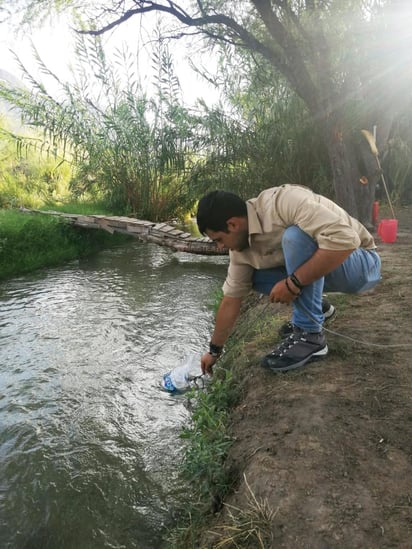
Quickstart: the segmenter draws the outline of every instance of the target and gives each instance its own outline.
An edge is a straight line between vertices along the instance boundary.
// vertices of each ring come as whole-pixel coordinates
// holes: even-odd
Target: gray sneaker
[[[328,349],[325,336],[323,332],[317,333],[312,333],[306,332],[295,326],[293,333],[269,354],[262,359],[262,366],[274,372],[284,372],[302,367],[310,361],[318,360],[325,357],[328,353]]]
[[[322,305],[322,311],[324,315],[324,321],[326,322],[333,318],[336,313],[336,309],[329,301],[325,296],[323,296]],[[288,321],[281,325],[278,331],[279,336],[283,339],[289,337],[293,332],[294,327],[292,322]]]
[[[322,303],[322,313],[323,311],[325,321],[329,320],[331,318],[335,315],[336,311],[335,307],[330,303],[326,296],[323,296]]]

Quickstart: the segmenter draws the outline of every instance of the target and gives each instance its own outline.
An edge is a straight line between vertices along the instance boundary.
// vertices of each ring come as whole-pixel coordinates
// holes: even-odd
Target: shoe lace
[[[305,342],[308,340],[304,336],[304,332],[298,333],[294,332],[287,338],[277,347],[269,354],[272,356],[282,356],[290,349],[300,342]]]

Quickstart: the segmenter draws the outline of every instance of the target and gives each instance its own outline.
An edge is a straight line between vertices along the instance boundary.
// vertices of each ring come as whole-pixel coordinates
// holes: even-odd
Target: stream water
[[[0,549],[159,549],[173,510],[173,489],[182,449],[179,432],[189,416],[182,401],[160,390],[161,375],[178,364],[190,353],[203,351],[206,347],[212,324],[211,296],[220,286],[226,273],[226,259],[179,254],[152,244],[135,242],[65,266],[14,279],[0,285]]]

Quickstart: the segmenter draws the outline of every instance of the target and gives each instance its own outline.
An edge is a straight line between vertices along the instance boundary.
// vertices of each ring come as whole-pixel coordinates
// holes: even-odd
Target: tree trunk
[[[337,116],[332,123],[331,116],[322,126],[322,133],[329,155],[332,171],[336,202],[350,214],[361,222],[369,229],[373,230],[372,212],[375,196],[376,184],[381,176],[376,158],[372,153],[369,145],[359,131],[359,136],[346,135],[340,130],[341,126],[337,121]],[[384,124],[378,133],[378,143],[385,144],[388,138],[390,124]]]
[[[344,138],[343,132],[339,129],[339,125],[327,120],[322,129],[323,136],[327,149],[331,165],[336,202],[354,217],[358,218],[358,210],[354,188],[354,178],[355,176],[353,167],[355,164],[354,160],[353,147]]]
[[[355,195],[358,206],[358,218],[368,229],[373,230],[374,227],[372,217],[373,203],[375,199],[376,184],[380,176],[375,156],[371,152],[369,145],[364,138],[360,143],[357,149],[357,161],[356,165],[358,169],[358,184],[355,188]]]

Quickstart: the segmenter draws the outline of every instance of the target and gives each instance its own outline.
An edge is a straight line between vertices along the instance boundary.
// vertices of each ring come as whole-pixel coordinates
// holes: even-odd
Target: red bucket
[[[396,241],[397,237],[398,223],[398,219],[382,219],[378,227],[378,233],[382,241],[386,243],[392,243]]]

